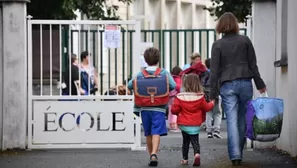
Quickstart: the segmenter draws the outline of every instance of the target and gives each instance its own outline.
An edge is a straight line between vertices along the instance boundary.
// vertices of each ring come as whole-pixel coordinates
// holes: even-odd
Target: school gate
[[[100,50],[98,51],[98,45],[101,49],[104,45],[104,39],[100,39],[99,43],[97,38],[98,33],[103,34],[103,30],[98,31],[93,29],[89,30],[85,27],[79,30],[75,29],[69,30],[66,26],[62,31],[62,48],[70,48],[71,52],[79,54],[81,50],[89,50],[94,55],[91,55],[93,65],[97,68],[100,73],[100,82],[99,91],[101,95],[109,88],[122,82],[125,76],[131,77],[133,71],[134,73],[133,63],[141,61],[139,57],[134,55],[133,40],[135,31],[130,29],[121,29],[122,43],[121,49],[111,50],[113,49]],[[189,56],[194,52],[199,52],[204,60],[211,57],[211,49],[213,42],[222,37],[222,35],[216,34],[215,29],[172,29],[170,30],[141,30],[141,42],[147,43],[159,49],[161,53],[160,67],[167,69],[169,71],[175,66],[179,66],[181,67],[185,64],[190,62]],[[64,52],[62,60],[62,68],[64,72],[67,65],[69,64],[67,60],[68,52]],[[247,28],[240,28],[240,34],[247,35]],[[141,45],[137,45],[141,48],[141,53],[143,53],[144,49]],[[221,116],[225,119],[225,113]],[[38,59],[39,55],[34,56]],[[127,52],[129,56],[126,56]],[[107,81],[109,82],[102,82]]]
[[[137,46],[141,43],[140,26],[140,21],[84,21],[62,20],[29,20],[28,21],[28,149],[35,149],[66,148],[130,148],[133,150],[144,150],[141,146],[141,129],[140,120],[133,117],[133,95],[102,95],[103,90],[99,91],[99,94],[86,96],[76,95],[62,96],[62,91],[61,87],[57,88],[63,79],[63,63],[65,63],[64,54],[68,56],[72,54],[72,46],[62,48],[63,44],[63,31],[67,29],[70,33],[74,30],[78,32],[78,38],[80,38],[80,30],[85,29],[89,32],[96,32],[93,41],[95,49],[91,50],[90,42],[87,46],[90,56],[95,55],[99,55],[107,50],[121,54],[123,61],[113,68],[117,68],[119,79],[128,80],[128,56],[127,49],[123,50],[121,48],[127,48],[128,37],[127,32],[125,37],[117,36],[120,30],[133,30],[133,55],[135,60],[139,58],[140,50]],[[111,68],[110,64],[107,65],[103,63],[102,57],[97,57],[95,65],[100,65],[99,72],[96,74],[100,81],[99,86],[110,82],[107,71],[102,79],[102,67]],[[111,39],[105,39],[105,27],[110,27],[115,30],[106,38],[127,38],[125,39],[114,39],[121,44],[115,44],[109,43]],[[140,69],[138,61],[131,65],[135,71]],[[119,45],[120,47],[116,49],[107,49],[108,45]],[[71,65],[71,59],[68,59],[66,64]],[[82,52],[80,47],[78,47],[78,53]],[[79,75],[79,82],[82,76]],[[110,87],[104,89],[107,91]],[[71,37],[69,43],[71,44]],[[75,44],[79,46],[82,44]]]
[[[32,149],[41,148],[123,148],[142,149],[140,140],[141,128],[138,118],[134,119],[133,114],[133,96],[129,95],[105,95],[103,94],[113,86],[120,85],[129,77],[139,69],[139,57],[144,50],[140,46],[141,42],[149,42],[155,47],[160,48],[162,56],[160,66],[170,70],[173,66],[177,65],[181,66],[189,61],[188,56],[193,52],[200,52],[204,58],[209,57],[212,43],[219,38],[213,29],[181,30],[140,30],[140,25],[138,21],[73,21],[53,20],[28,20],[28,148]],[[96,96],[62,96],[61,88],[57,88],[67,67],[72,64],[68,56],[75,52],[79,59],[81,51],[89,51],[91,59],[91,63],[97,70],[97,75],[99,83],[98,91]],[[106,48],[104,36],[105,34],[104,27],[107,25],[117,25],[120,30],[120,47],[115,49]],[[241,29],[241,34],[246,34],[246,29]],[[116,101],[102,101],[107,99]],[[136,128],[134,132],[134,124]]]

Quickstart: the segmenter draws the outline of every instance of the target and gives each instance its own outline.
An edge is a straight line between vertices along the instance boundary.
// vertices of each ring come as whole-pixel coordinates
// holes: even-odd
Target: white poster
[[[105,30],[104,37],[105,35],[104,40],[105,38],[104,43],[104,47],[107,48],[120,48],[121,36],[121,31],[119,26],[113,25],[106,25]]]

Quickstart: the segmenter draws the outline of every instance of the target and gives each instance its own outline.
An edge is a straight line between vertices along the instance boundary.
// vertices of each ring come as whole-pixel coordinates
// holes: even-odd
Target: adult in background
[[[246,123],[245,119],[246,111],[246,105],[248,101],[252,99],[253,93],[253,88],[251,80],[253,79],[257,88],[262,95],[266,90],[266,86],[260,75],[257,64],[256,56],[253,45],[247,36],[239,35],[239,28],[237,18],[232,13],[228,12],[221,16],[217,24],[216,29],[217,33],[221,33],[224,34],[222,38],[213,43],[211,55],[210,75],[211,74],[210,80],[211,90],[210,99],[213,100],[218,96],[216,90],[219,84],[220,93],[222,100],[224,112],[226,113],[227,121],[228,145],[229,159],[232,161],[233,165],[241,165],[243,150],[246,138],[245,139]]]
[[[189,68],[193,65],[199,62],[201,62],[201,55],[197,53],[193,53],[190,57],[191,61],[191,63],[187,64],[184,65],[182,69],[183,70],[185,70]]]
[[[75,82],[80,83],[78,80],[79,80],[79,71],[78,62],[78,58],[76,54],[72,54],[71,58],[71,66],[67,65],[69,66],[67,67],[64,75],[64,79],[66,87],[62,90],[63,93],[61,94],[66,95],[78,95],[78,89],[80,92],[80,94],[85,94],[84,90],[82,90],[80,86],[76,86]]]
[[[85,91],[85,94],[88,95],[89,93],[94,95],[97,90],[99,82],[98,81],[98,74],[96,70],[92,64],[91,63],[89,52],[85,51],[81,53],[81,61],[80,65],[81,77],[82,78],[81,81],[82,87]]]

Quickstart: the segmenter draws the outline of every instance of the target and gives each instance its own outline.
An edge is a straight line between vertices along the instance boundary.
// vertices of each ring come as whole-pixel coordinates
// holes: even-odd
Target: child
[[[158,161],[157,152],[159,147],[160,141],[160,136],[166,136],[167,132],[165,116],[166,111],[169,100],[169,95],[168,88],[170,92],[175,89],[176,85],[173,79],[169,73],[165,69],[158,68],[158,64],[160,60],[160,53],[158,49],[154,48],[148,48],[144,53],[144,57],[148,67],[143,71],[138,73],[136,77],[129,81],[128,86],[129,89],[133,89],[135,98],[134,100],[136,106],[140,107],[142,123],[144,129],[144,133],[146,137],[147,148],[150,156],[149,166],[158,166]]]
[[[210,111],[214,106],[214,102],[207,103],[204,96],[202,87],[200,81],[199,76],[195,74],[187,74],[189,75],[184,75],[182,84],[184,92],[179,93],[176,97],[172,106],[171,112],[177,116],[177,123],[182,132],[183,141],[182,150],[183,159],[181,162],[182,165],[188,165],[188,156],[190,142],[192,144],[194,151],[194,161],[193,166],[200,166],[200,153],[199,136],[200,128],[201,124],[205,121],[206,116],[206,112]]]
[[[206,116],[206,125],[207,137],[209,138],[213,138],[213,137],[221,139],[223,139],[223,138],[220,134],[220,128],[222,117],[221,111],[219,107],[219,102],[220,100],[218,96],[215,101],[215,105],[212,111],[208,112]],[[209,81],[210,77],[210,65],[211,59],[207,59],[206,61],[205,59],[205,64],[208,70],[203,76],[202,79],[202,83],[204,88],[204,92],[209,98],[210,89],[210,85]]]
[[[181,84],[181,77],[178,75],[181,73],[182,69],[179,67],[177,66],[173,68],[171,74],[176,84],[176,86],[175,90],[171,91],[170,94],[170,100],[168,104],[169,113],[168,116],[168,120],[170,125],[170,129],[174,132],[175,131],[179,131],[176,123],[177,121],[177,117],[176,115],[172,115],[171,111],[171,107],[173,103],[174,99],[175,96],[180,92]]]

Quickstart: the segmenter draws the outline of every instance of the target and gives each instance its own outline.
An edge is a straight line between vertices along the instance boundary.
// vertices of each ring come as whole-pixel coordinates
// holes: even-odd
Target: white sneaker
[[[176,133],[180,133],[182,131],[178,129],[174,129],[169,131]]]
[[[207,135],[207,138],[213,138],[213,135],[210,131]]]
[[[215,138],[223,139],[223,138],[220,134],[219,132],[214,132],[213,135]]]

